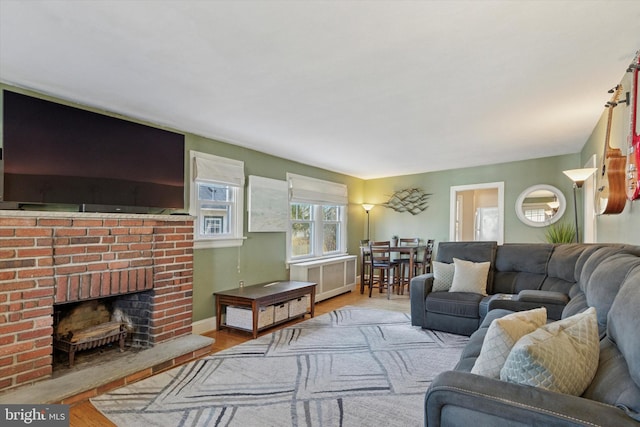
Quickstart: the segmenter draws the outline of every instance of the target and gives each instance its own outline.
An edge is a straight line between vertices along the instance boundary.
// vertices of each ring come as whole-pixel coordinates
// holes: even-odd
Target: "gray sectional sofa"
[[[488,296],[475,293],[457,292],[430,292],[434,275],[423,275],[415,277],[411,283],[411,309],[412,325],[464,335],[471,335],[478,327],[489,310],[499,308],[514,310],[523,310],[538,307],[542,304],[547,308],[548,318],[559,319],[565,306],[569,302],[571,290],[576,283],[575,270],[589,255],[603,245],[575,244],[560,245],[548,244],[509,244],[499,245],[495,242],[441,242],[438,247],[434,258],[436,262],[452,263],[454,258],[477,262],[490,262],[487,289]]]
[[[493,263],[489,275],[488,296],[448,295],[456,292],[430,292],[433,281],[432,274],[415,277],[411,284],[411,312],[414,325],[471,336],[456,367],[437,376],[426,393],[425,408],[425,426],[506,426],[529,425],[552,426],[640,426],[640,247],[625,245],[599,245],[577,244],[560,245],[532,244],[498,246],[492,242],[470,242],[466,243],[441,243],[435,260],[458,258],[481,261],[487,258]],[[598,366],[594,378],[581,396],[575,396],[472,374],[471,370],[480,353],[489,326],[493,320],[511,313],[545,305],[551,322],[557,313],[563,319],[592,307],[596,308],[600,347]],[[462,305],[456,310],[452,301],[457,301]],[[496,297],[496,293],[509,294],[501,298]]]

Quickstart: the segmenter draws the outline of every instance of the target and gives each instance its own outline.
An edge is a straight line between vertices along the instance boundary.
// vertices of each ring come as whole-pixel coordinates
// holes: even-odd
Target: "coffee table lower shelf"
[[[281,281],[233,289],[214,293],[216,304],[216,329],[226,328],[253,333],[253,338],[257,338],[258,332],[309,314],[314,318],[316,283],[291,281]],[[303,312],[298,312],[293,315],[275,319],[262,326],[259,325],[259,315],[261,307],[276,306],[309,295],[309,309]],[[250,312],[252,328],[247,328],[235,326],[222,321],[222,317],[227,316],[228,307],[243,308]]]
[[[270,324],[263,327],[259,327],[256,332],[260,332],[277,326],[291,321],[301,317],[304,318],[308,314],[310,314],[310,311],[305,312],[305,313],[295,316],[276,322]],[[248,328],[244,328],[227,324],[223,322],[220,326],[221,328],[225,328],[251,333],[253,334],[253,330]],[[257,337],[257,333],[254,334],[254,338]]]

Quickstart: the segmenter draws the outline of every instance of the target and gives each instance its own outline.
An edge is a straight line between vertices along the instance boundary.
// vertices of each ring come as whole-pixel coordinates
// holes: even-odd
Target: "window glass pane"
[[[313,205],[307,204],[291,204],[291,219],[298,220],[312,220]]]
[[[198,183],[198,194],[199,200],[212,201],[232,201],[233,199],[231,187],[224,185]]]
[[[224,226],[224,222],[223,217],[215,216],[204,216],[204,234],[221,234]]]
[[[338,221],[339,217],[339,207],[337,206],[323,206],[322,208],[323,216],[323,220],[326,221]]]
[[[312,224],[310,223],[303,222],[299,223],[293,223],[292,226],[291,242],[292,254],[293,257],[307,255],[311,253],[311,240]]]
[[[201,234],[205,236],[211,236],[228,234],[230,233],[231,213],[231,205],[223,206],[215,206],[203,205],[201,208]]]
[[[329,223],[323,225],[323,252],[326,253],[330,252],[334,252],[338,250],[337,241],[338,243],[338,236],[339,224],[335,223]]]

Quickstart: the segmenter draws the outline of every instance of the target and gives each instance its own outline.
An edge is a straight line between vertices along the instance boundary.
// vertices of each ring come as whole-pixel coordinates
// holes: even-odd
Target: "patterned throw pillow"
[[[513,313],[492,321],[485,336],[480,353],[470,373],[472,373],[498,379],[500,378],[500,372],[513,347],[520,338],[534,331],[538,328],[546,323],[547,315],[545,307],[531,310]]]
[[[487,295],[486,289],[488,274],[490,266],[490,262],[484,262],[476,263],[469,261],[453,258],[455,268],[455,272],[452,284],[449,290],[451,292],[467,292],[478,293],[483,295]]]
[[[508,357],[500,373],[500,379],[511,382],[538,387],[561,393],[580,396],[592,381],[598,367],[599,355],[599,339],[596,312],[595,308],[591,307],[586,311],[556,322],[550,323],[523,337],[516,343]]]
[[[452,284],[454,275],[454,264],[442,263],[443,262],[432,261],[434,279],[433,282],[432,291],[448,291]]]

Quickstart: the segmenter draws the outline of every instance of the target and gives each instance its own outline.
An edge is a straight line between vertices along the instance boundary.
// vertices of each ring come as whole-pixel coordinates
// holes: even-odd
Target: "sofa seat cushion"
[[[426,299],[426,310],[430,312],[469,318],[480,318],[479,311],[479,305],[484,296],[476,293],[462,292],[431,292]]]

